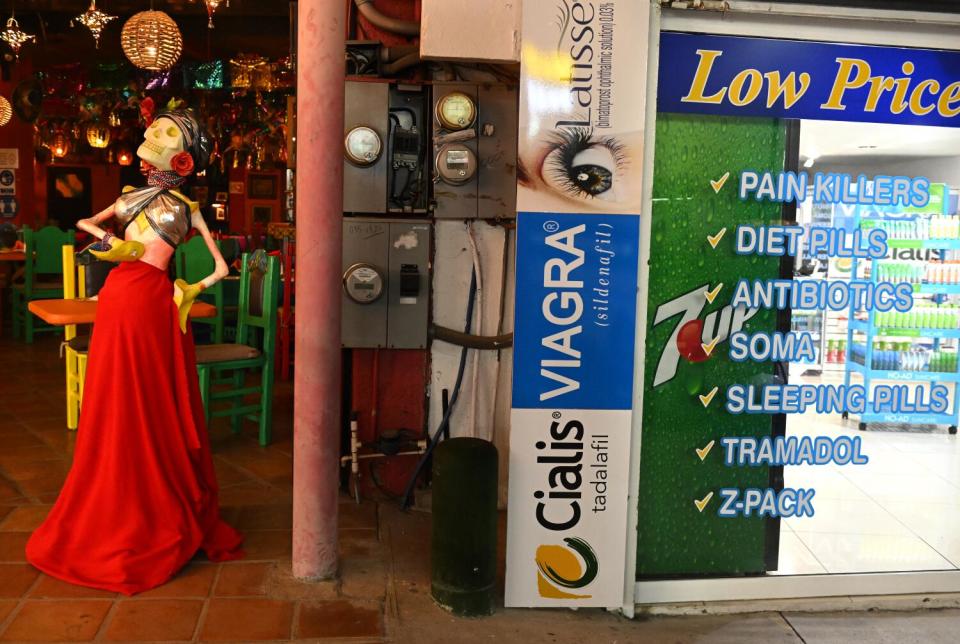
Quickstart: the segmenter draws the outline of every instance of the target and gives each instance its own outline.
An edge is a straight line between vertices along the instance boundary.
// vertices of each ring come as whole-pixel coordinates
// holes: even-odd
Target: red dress
[[[68,582],[132,595],[166,583],[202,548],[213,562],[242,558],[242,535],[219,518],[218,492],[197,378],[192,333],[181,334],[171,281],[164,271],[142,261],[124,262],[113,269],[100,293],[96,321],[91,339],[81,414],[72,467],[56,503],[42,525],[34,532],[26,546],[27,560],[41,571]]]

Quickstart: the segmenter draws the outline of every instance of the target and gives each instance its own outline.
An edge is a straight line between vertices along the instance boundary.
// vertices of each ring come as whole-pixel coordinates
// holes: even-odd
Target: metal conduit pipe
[[[415,44],[409,44],[386,46],[382,47],[380,51],[380,57],[382,62],[389,62],[397,60],[406,55],[419,52],[419,44],[413,43]]]
[[[469,334],[438,325],[431,325],[430,334],[433,339],[442,341],[453,345],[472,349],[487,350],[499,350],[513,346],[513,333],[509,333],[495,336],[482,336]]]
[[[354,0],[356,6],[361,15],[372,24],[378,28],[397,34],[409,36],[419,36],[420,32],[420,25],[419,21],[404,20],[387,16],[378,10],[374,5],[372,0]]]
[[[412,53],[401,57],[394,61],[384,64],[381,69],[384,74],[392,74],[422,62],[419,53]]]

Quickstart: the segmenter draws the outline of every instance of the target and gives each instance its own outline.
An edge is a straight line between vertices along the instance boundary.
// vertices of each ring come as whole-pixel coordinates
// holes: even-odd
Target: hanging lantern
[[[19,52],[22,45],[29,41],[35,41],[35,36],[26,33],[19,29],[19,24],[12,13],[11,16],[6,22],[6,27],[4,31],[0,32],[0,39],[7,43],[13,51],[17,60],[19,57]]]
[[[52,153],[55,158],[63,158],[70,152],[70,139],[62,131],[58,131],[53,137],[49,146]]]
[[[120,166],[128,166],[132,165],[134,156],[131,150],[127,147],[123,147],[118,150],[117,156],[117,161]]]
[[[213,17],[214,14],[219,7],[223,0],[204,0],[208,14],[208,28],[212,29],[214,28]]]
[[[86,127],[86,138],[88,143],[92,148],[103,149],[109,145],[111,138],[111,131],[106,125],[99,123],[92,123]]]
[[[182,49],[182,37],[174,20],[164,12],[151,10],[134,14],[124,25],[121,36],[121,44],[125,55],[137,67],[152,71],[163,71],[171,68],[179,59]]]
[[[82,14],[76,17],[75,20],[89,29],[95,40],[96,48],[99,48],[99,43],[101,32],[108,23],[117,17],[107,14],[98,10],[96,6],[96,0],[92,0],[89,8]]]
[[[12,108],[10,102],[4,97],[0,96],[0,127],[4,126],[11,120],[12,114]]]

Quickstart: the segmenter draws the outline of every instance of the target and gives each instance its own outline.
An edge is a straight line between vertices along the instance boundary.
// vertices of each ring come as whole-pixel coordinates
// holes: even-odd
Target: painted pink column
[[[340,326],[341,322],[342,166],[344,91],[345,4],[342,0],[298,0],[298,17],[296,205],[296,247],[297,295],[295,331],[294,407],[293,575],[300,578],[324,579],[335,576],[337,567],[341,371]]]

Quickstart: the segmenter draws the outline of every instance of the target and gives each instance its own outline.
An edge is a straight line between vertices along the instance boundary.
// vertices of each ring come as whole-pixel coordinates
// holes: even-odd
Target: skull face
[[[161,117],[153,121],[144,134],[144,141],[138,149],[137,154],[139,158],[160,170],[171,171],[171,158],[184,150],[184,141],[182,133],[173,121],[167,118]]]

